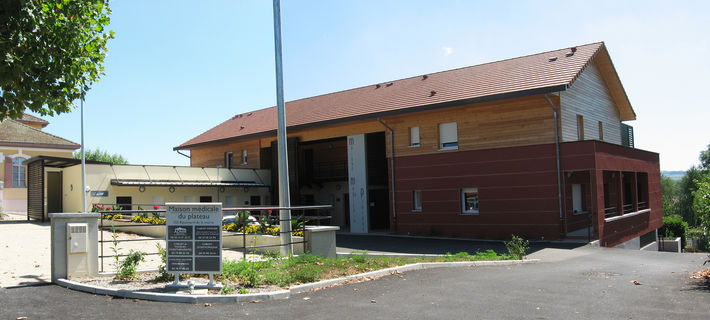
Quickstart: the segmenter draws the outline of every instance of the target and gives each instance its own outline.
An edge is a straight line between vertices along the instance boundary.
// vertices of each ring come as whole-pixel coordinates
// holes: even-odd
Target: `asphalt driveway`
[[[0,319],[13,319],[23,316],[33,319],[73,318],[102,319],[156,318],[267,319],[532,319],[710,319],[710,285],[706,281],[690,279],[691,272],[701,269],[707,254],[684,254],[637,251],[584,246],[574,249],[542,249],[532,255],[545,260],[541,263],[499,267],[467,267],[432,269],[388,276],[377,280],[345,285],[293,296],[288,300],[254,303],[213,304],[208,306],[120,299],[77,292],[52,285],[21,287],[0,290]]]

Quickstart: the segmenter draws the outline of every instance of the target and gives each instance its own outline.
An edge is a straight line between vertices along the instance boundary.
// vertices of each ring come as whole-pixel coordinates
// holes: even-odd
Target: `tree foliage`
[[[108,0],[1,0],[0,5],[0,120],[9,117],[15,119],[21,117],[26,108],[42,115],[52,115],[71,111],[72,102],[79,99],[102,74],[107,41],[113,37],[113,31],[106,31],[111,11],[108,5]]]
[[[704,177],[697,184],[698,189],[694,193],[694,199],[693,206],[701,224],[704,228],[706,235],[710,236],[710,230],[707,228],[710,227],[710,173],[705,173]]]
[[[90,160],[106,162],[114,164],[128,164],[128,161],[122,156],[118,154],[110,154],[106,151],[104,151],[99,148],[93,150],[89,149],[85,150],[85,159]],[[72,154],[75,159],[81,159],[81,151],[77,151]]]
[[[677,183],[670,177],[662,174],[661,179],[661,187],[663,216],[671,216],[678,215],[677,208]]]

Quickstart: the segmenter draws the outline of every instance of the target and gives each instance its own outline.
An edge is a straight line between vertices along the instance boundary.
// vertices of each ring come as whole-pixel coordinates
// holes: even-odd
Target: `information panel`
[[[221,203],[166,203],[166,210],[166,268],[168,273],[221,273],[222,267],[222,210]]]

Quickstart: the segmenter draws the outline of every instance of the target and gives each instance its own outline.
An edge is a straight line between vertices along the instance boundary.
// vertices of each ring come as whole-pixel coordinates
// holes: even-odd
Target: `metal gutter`
[[[549,98],[547,92],[544,96],[553,111],[555,128],[555,135],[556,157],[557,174],[558,194],[558,201],[560,220],[564,221],[564,213],[562,203],[562,198],[561,171],[560,148],[559,126],[558,119],[559,117],[558,112],[554,104]],[[567,228],[566,227],[563,222],[563,228]]]

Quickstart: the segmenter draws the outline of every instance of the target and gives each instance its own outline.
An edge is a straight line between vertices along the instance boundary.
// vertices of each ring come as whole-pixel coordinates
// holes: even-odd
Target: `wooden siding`
[[[561,92],[561,110],[560,114],[561,122],[561,142],[578,141],[577,122],[577,115],[582,115],[584,124],[584,140],[599,140],[599,122],[603,122],[603,141],[617,144],[621,144],[619,111],[613,100],[598,68],[592,62],[566,92]]]
[[[198,147],[191,149],[191,166],[200,167],[214,167],[218,165],[225,166],[225,152],[232,152],[232,168],[259,168],[260,164],[260,150],[259,139],[249,139],[251,140],[237,141]],[[247,165],[242,165],[242,150],[247,149]]]
[[[554,121],[551,109],[542,95],[536,95],[527,97],[452,107],[385,117],[382,120],[394,129],[395,157],[451,152],[543,144],[554,142]],[[384,126],[375,119],[366,119],[343,123],[288,131],[288,138],[298,138],[299,143],[345,137],[349,135],[378,132],[387,132],[387,157],[390,156],[389,135]],[[238,153],[245,145],[255,148],[256,146],[267,147],[276,139],[275,135],[269,135],[236,142],[221,143],[192,149],[192,166],[211,166],[224,163],[223,154],[228,151],[233,151],[236,163]],[[439,123],[457,122],[458,150],[439,150]],[[409,147],[409,128],[414,126],[420,127],[420,147]],[[551,95],[552,103],[559,104],[559,97]],[[248,149],[250,155],[250,168],[252,149]]]
[[[387,117],[383,120],[394,129],[395,151],[395,157],[488,149],[551,143],[554,142],[554,120],[552,110],[542,95],[469,105]],[[439,123],[456,122],[458,134],[458,150],[439,150]],[[410,147],[409,127],[419,126],[420,146],[416,147]],[[550,96],[554,103],[559,103],[557,96]],[[389,158],[389,138],[387,138],[387,153]]]

